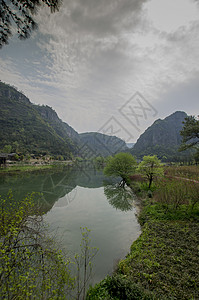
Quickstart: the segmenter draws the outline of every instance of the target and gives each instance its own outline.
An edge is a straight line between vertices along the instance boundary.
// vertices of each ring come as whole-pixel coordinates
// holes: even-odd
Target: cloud
[[[174,95],[178,95],[175,105],[180,110],[187,107],[184,101],[180,102],[180,90],[184,93],[182,86],[189,84],[196,92],[197,85],[190,85],[198,78],[199,66],[199,22],[196,18],[198,11],[196,3],[190,0],[176,0],[175,4],[172,0],[163,1],[159,0],[144,1],[122,0],[99,1],[89,0],[64,1],[59,12],[52,15],[44,8],[37,17],[39,25],[39,30],[27,43],[17,42],[11,44],[13,50],[7,46],[7,50],[2,50],[2,67],[0,71],[1,78],[25,91],[33,102],[51,105],[63,120],[67,122],[80,132],[98,130],[107,120],[113,116],[129,130],[133,130],[131,126],[119,112],[119,108],[138,90],[149,102],[157,108],[160,115],[166,111],[164,101],[168,101],[168,94],[174,100]],[[155,120],[148,119],[141,129],[142,131]],[[179,87],[178,93],[171,92]],[[197,102],[193,101],[195,108]]]
[[[73,32],[73,33],[77,32],[84,35],[96,35],[99,37],[112,35],[116,34],[129,27],[132,31],[132,27],[136,25],[137,22],[139,22],[139,16],[141,12],[142,6],[147,0],[143,0],[139,1],[135,0],[108,0],[110,1],[103,0],[99,1],[93,0],[71,0],[63,2],[60,11],[52,16],[47,15],[47,10],[45,9],[41,11],[38,17],[38,21],[40,25],[40,30],[45,33],[49,33],[49,29],[48,25],[50,25],[50,32],[58,34],[64,34]],[[62,29],[57,33],[56,26]]]
[[[151,22],[155,28],[156,28],[160,31],[167,32],[174,32],[180,28],[180,27],[184,27],[189,26],[190,21],[194,21],[198,20],[198,12],[195,5],[194,1],[186,0],[164,1],[166,0],[154,0],[147,3],[146,7],[148,11],[148,15],[151,20]]]

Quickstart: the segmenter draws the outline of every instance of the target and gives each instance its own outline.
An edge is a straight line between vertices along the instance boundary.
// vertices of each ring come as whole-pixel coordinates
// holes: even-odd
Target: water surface
[[[133,204],[134,195],[129,191],[123,191],[115,185],[117,180],[112,180],[108,185],[101,171],[88,167],[71,167],[62,171],[51,171],[47,173],[37,174],[25,174],[17,176],[6,176],[0,177],[0,195],[5,196],[11,188],[16,199],[22,198],[28,193],[35,192],[39,192],[43,193],[41,208],[41,212],[45,212],[44,219],[49,225],[50,231],[56,234],[59,241],[61,241],[60,247],[66,250],[69,256],[79,251],[79,247],[81,239],[81,234],[80,227],[88,227],[91,231],[91,240],[92,246],[97,246],[99,250],[94,260],[94,272],[93,282],[97,282],[112,272],[119,259],[123,258],[128,252],[131,244],[140,235],[140,227],[137,221]]]

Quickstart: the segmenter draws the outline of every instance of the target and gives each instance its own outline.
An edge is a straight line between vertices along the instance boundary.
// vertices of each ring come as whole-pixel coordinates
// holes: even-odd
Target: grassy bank
[[[140,224],[142,225],[142,233],[138,239],[132,244],[130,252],[125,259],[120,261],[116,270],[112,276],[108,276],[101,282],[89,290],[87,295],[87,299],[163,299],[199,299],[199,271],[198,267],[199,263],[199,184],[186,180],[166,177],[157,181],[153,187],[153,191],[148,192],[145,183],[135,183],[134,186],[138,195],[142,198],[142,208],[139,217]],[[191,170],[186,169],[187,174],[192,174]],[[176,170],[177,174],[181,173],[181,170]],[[194,168],[194,174],[197,169]],[[185,172],[183,172],[183,177],[185,176]]]
[[[45,171],[53,169],[59,169],[64,167],[65,166],[71,165],[71,163],[54,163],[50,164],[21,164],[11,165],[4,167],[0,168],[0,174],[14,174],[26,172],[38,172]]]

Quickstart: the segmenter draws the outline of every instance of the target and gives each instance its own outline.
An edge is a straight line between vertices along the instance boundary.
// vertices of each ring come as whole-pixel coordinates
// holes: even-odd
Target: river
[[[15,198],[16,199],[24,198],[27,193],[38,192],[43,194],[40,204],[40,209],[44,214],[44,219],[49,225],[50,232],[55,235],[61,248],[70,256],[79,251],[81,239],[81,232],[80,227],[86,227],[90,229],[91,245],[97,247],[99,250],[93,261],[93,278],[92,283],[96,283],[112,272],[118,261],[128,253],[131,244],[140,235],[140,227],[137,221],[135,205],[135,197],[130,190],[123,190],[115,185],[118,179],[108,179],[104,177],[102,172],[90,166],[81,165],[74,167],[69,167],[60,171],[51,171],[40,173],[31,173],[25,174],[0,176],[0,195],[5,196],[11,188]]]

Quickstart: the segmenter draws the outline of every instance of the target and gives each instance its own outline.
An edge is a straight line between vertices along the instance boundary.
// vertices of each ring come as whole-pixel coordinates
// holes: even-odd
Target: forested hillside
[[[180,132],[182,129],[184,120],[187,115],[186,113],[181,111],[177,111],[164,119],[163,120],[159,119],[157,120],[149,127],[146,130],[139,138],[131,151],[132,154],[141,159],[145,155],[157,155],[161,159],[165,161],[173,161],[186,160],[189,156],[190,151],[180,152],[178,150],[181,143],[182,136],[181,138]]]
[[[61,130],[62,128],[61,122],[54,111],[50,107],[33,105],[28,98],[14,88],[5,84],[0,81],[0,129],[0,150],[6,145],[12,145],[12,152],[17,152],[39,154],[63,155],[66,158],[70,158],[71,156],[76,150],[74,143],[69,137],[66,131]],[[54,118],[50,118],[50,116],[54,116]]]
[[[73,156],[79,156],[83,158],[92,158],[96,156],[108,156],[127,149],[125,142],[117,137],[108,136],[103,134],[94,132],[90,133],[79,134],[70,126],[59,118],[56,112],[51,107],[32,104],[29,99],[15,88],[4,83],[0,82],[0,149],[2,150],[6,145],[10,145],[13,152],[21,153],[25,154],[60,155],[65,159],[71,158]]]

